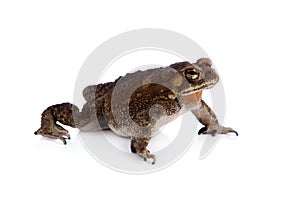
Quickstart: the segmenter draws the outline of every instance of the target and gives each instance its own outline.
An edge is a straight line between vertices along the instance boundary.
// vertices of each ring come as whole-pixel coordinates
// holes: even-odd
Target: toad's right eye
[[[194,80],[198,79],[200,74],[196,69],[191,68],[184,71],[184,73],[185,77],[190,80]]]

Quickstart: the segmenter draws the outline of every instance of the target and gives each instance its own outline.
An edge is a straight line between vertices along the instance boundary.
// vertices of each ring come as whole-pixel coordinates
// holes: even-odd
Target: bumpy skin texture
[[[134,72],[119,78],[113,82],[102,84],[89,86],[84,89],[83,94],[86,102],[81,110],[76,106],[70,103],[64,103],[51,106],[46,109],[42,114],[41,126],[35,133],[43,136],[62,140],[65,145],[70,136],[66,130],[56,123],[57,121],[65,125],[85,131],[111,130],[118,135],[131,138],[131,151],[138,154],[146,160],[151,158],[154,165],[156,157],[147,150],[147,146],[151,138],[157,129],[187,111],[191,111],[204,127],[199,130],[198,134],[225,134],[230,132],[234,132],[238,135],[236,131],[231,128],[224,127],[219,124],[215,114],[201,98],[202,94],[202,90],[211,88],[218,82],[219,78],[212,66],[211,60],[207,58],[201,58],[196,63],[182,62],[173,64],[167,67]]]

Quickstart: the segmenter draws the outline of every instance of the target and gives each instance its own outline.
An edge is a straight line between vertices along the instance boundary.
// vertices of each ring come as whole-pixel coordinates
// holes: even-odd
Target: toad
[[[130,148],[132,152],[137,154],[146,160],[151,159],[153,165],[156,161],[156,157],[147,148],[148,145],[155,132],[162,126],[184,113],[191,111],[200,123],[204,125],[197,134],[208,134],[213,136],[217,134],[226,134],[232,132],[238,135],[237,131],[231,128],[220,125],[215,114],[212,110],[202,99],[202,91],[213,87],[219,81],[219,76],[213,68],[211,60],[207,58],[201,58],[196,63],[180,62],[164,67],[129,73],[124,76],[120,77],[113,82],[88,86],[83,91],[83,95],[86,101],[81,110],[77,106],[70,103],[65,103],[53,105],[43,111],[41,119],[41,127],[34,134],[61,140],[65,145],[70,137],[69,132],[56,122],[75,128],[79,128],[82,131],[87,131],[110,130],[120,136],[127,137],[131,140]]]

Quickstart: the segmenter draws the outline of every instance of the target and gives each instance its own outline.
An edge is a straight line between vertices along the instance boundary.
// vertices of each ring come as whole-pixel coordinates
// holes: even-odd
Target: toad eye
[[[194,69],[187,69],[186,71],[185,69],[184,75],[190,80],[194,80],[198,78],[199,76],[199,72]]]

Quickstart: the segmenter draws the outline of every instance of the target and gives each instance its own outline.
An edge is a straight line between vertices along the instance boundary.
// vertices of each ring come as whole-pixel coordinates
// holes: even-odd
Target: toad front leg
[[[144,161],[147,161],[147,159],[152,159],[152,164],[155,164],[156,160],[156,159],[155,155],[149,153],[151,152],[146,148],[148,145],[150,138],[151,137],[142,138],[132,137],[131,140],[131,149],[132,153],[137,153],[139,155],[143,158],[144,158]]]
[[[209,134],[213,136],[214,136],[217,134],[226,134],[232,132],[236,134],[236,136],[238,136],[238,132],[228,127],[224,127],[220,125],[219,124],[216,116],[209,106],[202,100],[201,100],[199,104],[200,104],[200,109],[194,110],[192,110],[192,112],[196,117],[199,121],[201,123],[205,126],[199,130],[198,134]]]

